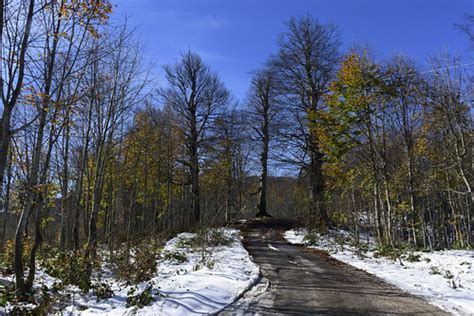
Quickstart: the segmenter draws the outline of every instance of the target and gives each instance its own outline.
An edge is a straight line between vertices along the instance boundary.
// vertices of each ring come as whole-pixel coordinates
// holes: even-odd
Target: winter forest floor
[[[127,315],[131,314],[146,315],[187,315],[214,314],[233,302],[247,289],[257,282],[259,275],[259,269],[250,259],[249,255],[240,242],[240,234],[236,229],[212,229],[212,233],[207,235],[208,241],[206,249],[197,246],[199,235],[191,233],[182,233],[168,241],[161,251],[156,264],[157,268],[151,279],[135,284],[128,284],[115,275],[106,263],[101,264],[100,275],[94,276],[94,282],[104,286],[89,290],[85,293],[75,286],[69,285],[61,288],[60,293],[63,306],[59,309],[57,305],[52,313],[63,315]],[[8,302],[4,308],[0,307],[0,315],[15,313],[21,315],[30,311],[34,316],[38,313],[34,304],[12,304]],[[37,272],[35,288],[41,289],[45,287],[51,290],[63,281],[48,275],[41,267]],[[0,276],[0,284],[12,284],[14,275]]]

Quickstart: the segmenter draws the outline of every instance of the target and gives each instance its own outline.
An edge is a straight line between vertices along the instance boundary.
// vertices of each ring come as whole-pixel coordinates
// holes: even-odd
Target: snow
[[[464,250],[448,250],[432,252],[412,252],[412,256],[420,256],[420,261],[412,262],[402,259],[402,263],[375,255],[373,240],[369,238],[369,252],[358,255],[353,247],[344,244],[341,250],[341,243],[335,243],[335,237],[321,236],[315,245],[309,245],[304,238],[306,234],[305,229],[293,229],[285,233],[285,237],[288,242],[295,244],[305,244],[310,247],[328,251],[331,256],[338,260],[375,275],[396,286],[412,294],[422,297],[434,305],[456,315],[474,315],[474,251]],[[348,232],[338,231],[329,235],[349,236]]]
[[[232,303],[259,280],[259,267],[252,262],[248,253],[241,244],[238,230],[225,228],[223,234],[233,242],[229,245],[222,245],[207,249],[206,258],[211,264],[202,264],[202,252],[179,244],[180,240],[192,238],[195,234],[183,233],[168,241],[163,250],[163,254],[178,251],[186,255],[188,261],[178,262],[162,255],[157,263],[158,267],[156,275],[149,281],[136,285],[136,294],[144,290],[150,283],[153,287],[152,292],[155,300],[152,304],[139,309],[135,307],[126,308],[126,302],[127,294],[133,286],[127,286],[114,279],[112,275],[107,273],[101,281],[109,284],[114,293],[114,297],[98,301],[91,291],[87,294],[81,293],[76,287],[67,287],[69,292],[73,297],[74,304],[65,308],[63,314],[69,315],[125,315],[129,314],[148,315],[177,315],[210,314],[216,313]],[[38,277],[43,284],[51,285],[57,281],[39,270]]]
[[[268,248],[274,251],[280,251],[280,250],[269,243],[268,244]]]

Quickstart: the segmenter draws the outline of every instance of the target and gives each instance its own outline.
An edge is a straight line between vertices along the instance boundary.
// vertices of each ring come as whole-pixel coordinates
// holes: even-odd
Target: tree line
[[[472,75],[460,60],[446,53],[430,59],[431,69],[422,71],[415,62],[404,56],[397,56],[385,61],[374,60],[367,49],[357,48],[342,53],[339,30],[335,26],[322,24],[311,16],[290,19],[277,42],[278,50],[253,72],[247,97],[239,104],[219,77],[199,55],[191,51],[184,52],[175,64],[164,67],[166,85],[157,87],[143,58],[139,41],[127,25],[109,23],[112,6],[108,1],[34,0],[10,1],[0,0],[1,62],[0,92],[2,100],[0,171],[1,195],[0,250],[13,253],[9,266],[15,273],[16,294],[22,298],[34,284],[37,254],[50,248],[83,259],[86,278],[90,279],[104,248],[112,253],[124,248],[128,255],[132,246],[147,238],[160,238],[185,229],[222,225],[243,217],[268,216],[303,217],[311,228],[324,232],[330,227],[342,225],[359,235],[363,231],[373,232],[381,245],[396,247],[403,245],[433,249],[449,247],[471,247],[473,240],[472,231]],[[471,35],[469,20],[460,28]]]

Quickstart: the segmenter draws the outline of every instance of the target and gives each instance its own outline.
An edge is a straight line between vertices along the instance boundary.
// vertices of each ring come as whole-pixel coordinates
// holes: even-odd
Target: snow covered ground
[[[202,252],[182,245],[195,235],[188,233],[183,233],[168,241],[158,264],[157,274],[150,281],[141,283],[135,286],[135,293],[141,293],[148,285],[152,287],[150,292],[155,300],[151,304],[140,309],[133,307],[126,308],[126,301],[127,295],[133,286],[125,286],[110,276],[103,277],[101,281],[109,284],[114,293],[113,297],[99,301],[91,292],[84,294],[70,286],[68,291],[73,297],[74,304],[66,308],[63,313],[67,315],[124,315],[128,314],[151,315],[183,315],[216,313],[230,304],[257,281],[259,276],[259,268],[251,260],[248,253],[241,245],[239,231],[231,229],[225,229],[223,234],[233,242],[229,245],[222,245],[208,250],[206,263],[202,263]],[[50,286],[58,280],[47,276],[40,272],[38,278],[45,284]],[[166,253],[182,253],[188,258],[183,262],[166,256]]]
[[[369,246],[369,250],[360,257],[350,245],[343,245],[341,250],[342,242],[336,242],[334,231],[331,237],[319,237],[315,244],[309,245],[305,239],[306,231],[302,229],[295,229],[285,232],[286,241],[295,244],[305,244],[310,247],[328,251],[334,258],[375,275],[396,286],[408,292],[422,297],[437,306],[456,315],[474,315],[474,251],[462,250],[447,250],[428,253],[424,252],[411,252],[411,258],[415,258],[420,261],[412,262],[402,258],[402,265],[398,260],[394,261],[387,258],[374,256],[374,250],[373,245]],[[336,235],[347,237],[347,232],[337,232]]]

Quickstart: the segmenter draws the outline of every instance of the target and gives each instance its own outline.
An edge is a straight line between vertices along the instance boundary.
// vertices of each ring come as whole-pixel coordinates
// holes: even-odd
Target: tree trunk
[[[65,125],[66,130],[64,150],[63,155],[64,163],[62,175],[61,200],[61,216],[60,239],[60,250],[64,251],[66,243],[66,229],[65,225],[66,219],[66,213],[69,189],[68,185],[69,179],[69,168],[68,164],[69,152],[70,127],[69,120],[69,114],[67,110],[66,111]]]
[[[39,173],[43,138],[47,112],[45,108],[41,110],[39,121],[38,132],[34,149],[31,172],[29,176],[28,185],[28,196],[20,217],[15,235],[15,247],[14,263],[16,292],[18,296],[23,297],[27,289],[24,279],[23,252],[23,234],[27,228],[27,222],[38,198],[38,179]]]
[[[8,217],[10,205],[10,193],[11,187],[12,173],[11,158],[12,160],[11,153],[8,160],[7,173],[7,182],[6,191],[3,198],[2,198],[4,202],[3,207],[3,219],[2,232],[0,242],[0,250],[3,249],[6,235],[6,226],[8,222]]]
[[[191,128],[190,151],[190,166],[191,180],[192,202],[192,209],[193,219],[195,224],[199,224],[201,220],[200,197],[200,191],[199,174],[200,170],[199,167],[198,144],[198,133],[196,119],[196,109],[193,105],[191,108]]]
[[[329,218],[325,207],[324,198],[325,185],[322,167],[323,163],[323,156],[316,147],[313,147],[311,154],[311,159],[309,169],[309,177],[311,189],[310,196],[311,201],[312,205],[311,204],[310,210],[312,214],[311,221],[310,225],[314,228],[320,229],[325,232],[329,223]]]
[[[268,163],[269,141],[269,116],[268,110],[269,105],[267,99],[263,107],[263,114],[262,137],[262,148],[260,160],[261,164],[261,171],[259,191],[259,197],[257,217],[262,217],[269,216],[267,209],[267,183]]]

